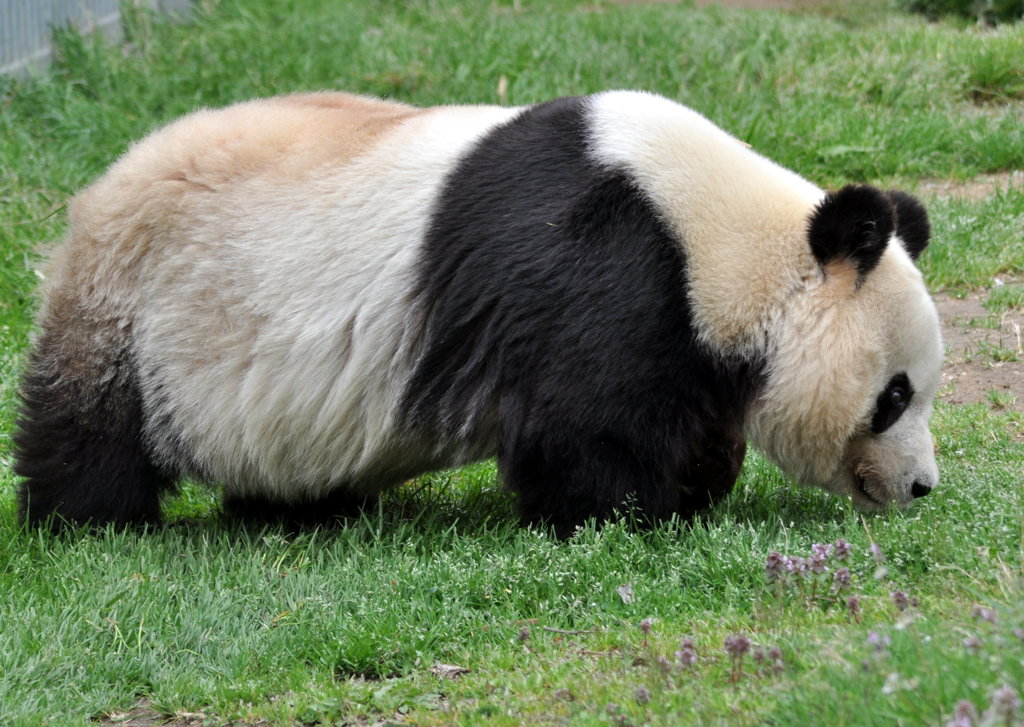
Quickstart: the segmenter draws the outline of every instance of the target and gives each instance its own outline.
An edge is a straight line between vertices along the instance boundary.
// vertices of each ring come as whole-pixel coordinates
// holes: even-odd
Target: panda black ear
[[[829,192],[812,213],[808,233],[810,246],[815,257],[823,267],[845,262],[854,266],[860,280],[877,265],[895,228],[895,209],[893,201],[882,191],[866,185],[848,185],[835,192]]]
[[[916,260],[928,245],[930,240],[930,224],[927,212],[919,200],[907,193],[897,190],[891,190],[886,193],[893,203],[896,210],[896,232],[904,247],[912,259]]]

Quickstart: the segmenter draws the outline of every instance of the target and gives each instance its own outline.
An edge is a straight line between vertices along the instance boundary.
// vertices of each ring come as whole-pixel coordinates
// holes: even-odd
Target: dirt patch
[[[1004,191],[1011,188],[1019,188],[1024,187],[1024,169],[1004,172],[980,175],[966,181],[958,181],[935,179],[925,179],[920,181],[917,186],[917,191],[922,194],[932,195],[939,198],[958,198],[973,201],[979,201],[999,191]]]
[[[1001,313],[991,313],[982,306],[982,297],[975,293],[961,299],[942,294],[934,297],[941,321],[947,356],[939,398],[953,404],[986,402],[991,408],[1024,412],[1024,310],[1014,309]]]
[[[99,720],[97,724],[108,727],[201,727],[209,723],[213,718],[203,713],[180,712],[172,717],[166,716],[155,710],[147,700],[142,700],[126,713],[112,713]],[[233,727],[269,727],[269,723],[262,720],[256,722],[233,722],[227,723]],[[213,719],[220,725],[224,723]]]

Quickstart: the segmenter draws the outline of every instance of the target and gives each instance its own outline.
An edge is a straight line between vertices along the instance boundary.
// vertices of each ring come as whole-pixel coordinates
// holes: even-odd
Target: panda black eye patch
[[[892,426],[900,417],[909,405],[914,393],[906,372],[901,372],[892,377],[876,400],[876,407],[871,422],[871,431],[875,434],[880,434]]]

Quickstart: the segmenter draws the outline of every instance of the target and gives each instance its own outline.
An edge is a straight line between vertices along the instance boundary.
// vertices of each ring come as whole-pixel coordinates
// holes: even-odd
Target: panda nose
[[[911,493],[914,498],[922,497],[931,492],[932,488],[931,486],[924,484],[918,481],[914,481],[911,488]]]

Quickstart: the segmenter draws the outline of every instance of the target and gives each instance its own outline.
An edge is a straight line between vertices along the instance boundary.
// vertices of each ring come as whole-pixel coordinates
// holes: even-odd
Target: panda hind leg
[[[125,352],[97,347],[88,332],[45,329],[31,357],[21,388],[22,403],[14,437],[16,475],[22,476],[18,495],[20,516],[31,526],[47,525],[57,531],[71,524],[96,528],[109,524],[120,527],[159,524],[161,496],[175,486],[176,477],[153,462],[143,437],[143,409],[131,359]]]

